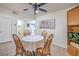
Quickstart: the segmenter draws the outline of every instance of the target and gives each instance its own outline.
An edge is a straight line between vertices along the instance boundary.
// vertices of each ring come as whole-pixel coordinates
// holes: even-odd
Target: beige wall
[[[4,15],[5,16],[0,16],[0,43],[11,41],[12,37],[12,34],[17,32],[16,31],[17,28],[15,24],[16,24],[16,19],[12,19],[14,18],[7,17]]]
[[[35,32],[40,33],[44,30],[47,31],[51,33],[53,33],[54,36],[53,43],[59,46],[66,48],[67,46],[67,11],[66,10],[63,10],[59,11],[52,13],[47,14],[39,16],[36,20],[37,26],[37,31]],[[47,30],[49,29],[41,29],[39,28],[39,24],[41,20],[49,20],[50,19],[55,19],[55,29]]]

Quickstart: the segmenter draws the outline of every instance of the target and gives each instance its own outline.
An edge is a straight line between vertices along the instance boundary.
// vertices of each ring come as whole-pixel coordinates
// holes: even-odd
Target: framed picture
[[[55,29],[55,19],[48,19],[50,20],[46,20],[40,21],[40,28],[43,29]]]

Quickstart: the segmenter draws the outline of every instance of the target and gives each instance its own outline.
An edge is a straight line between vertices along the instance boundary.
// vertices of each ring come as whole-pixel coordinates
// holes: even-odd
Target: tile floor
[[[7,42],[5,43],[0,43],[0,56],[14,56],[15,54],[15,44],[12,42]],[[51,52],[52,56],[69,56],[69,54],[68,54],[66,49],[52,44],[51,47]],[[38,47],[42,46],[42,42],[39,44],[38,42],[34,43],[32,43],[26,42],[28,43],[24,42],[23,41],[24,48],[27,50],[34,50]]]

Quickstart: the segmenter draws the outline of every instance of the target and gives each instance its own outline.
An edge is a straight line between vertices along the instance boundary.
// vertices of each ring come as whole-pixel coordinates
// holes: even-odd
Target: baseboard
[[[10,40],[11,41],[1,42],[0,43],[1,44],[7,43],[12,41]]]
[[[63,46],[63,45],[55,43],[53,43],[53,44],[63,48],[67,48],[67,46]]]

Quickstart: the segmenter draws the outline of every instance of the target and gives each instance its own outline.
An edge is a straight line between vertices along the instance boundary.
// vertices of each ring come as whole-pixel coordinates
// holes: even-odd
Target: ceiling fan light
[[[35,10],[36,14],[38,13],[37,9],[36,12]]]

